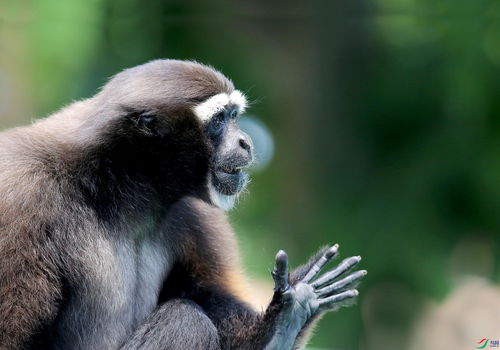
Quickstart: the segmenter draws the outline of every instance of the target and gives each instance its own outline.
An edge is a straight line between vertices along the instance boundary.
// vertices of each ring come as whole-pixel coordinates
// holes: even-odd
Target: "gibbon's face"
[[[245,170],[254,160],[252,139],[240,129],[237,120],[246,107],[246,100],[243,94],[236,89],[230,93],[220,93],[209,98],[195,107],[194,112],[203,124],[204,130],[214,150],[208,184],[211,201],[216,205],[225,210],[229,210],[234,205],[234,201],[248,183],[248,176]]]
[[[142,165],[137,167],[144,172],[150,167],[145,153],[138,148],[155,155],[157,167],[149,170],[150,172],[163,171],[169,182],[177,184],[175,190],[180,193],[202,180],[207,181],[208,193],[212,203],[224,210],[230,209],[248,181],[248,177],[244,170],[253,162],[253,146],[250,137],[238,128],[237,119],[246,107],[246,97],[239,91],[234,89],[233,83],[221,73],[208,66],[190,61],[168,60],[157,60],[125,70],[108,82],[97,96],[95,103],[104,105],[103,110],[120,106],[117,116],[128,114],[132,129],[141,131],[143,146],[139,148],[139,141],[135,138],[129,152],[137,153]],[[131,162],[132,156],[127,154],[124,161]],[[172,174],[168,175],[164,172],[168,169]],[[203,150],[207,145],[210,150]]]

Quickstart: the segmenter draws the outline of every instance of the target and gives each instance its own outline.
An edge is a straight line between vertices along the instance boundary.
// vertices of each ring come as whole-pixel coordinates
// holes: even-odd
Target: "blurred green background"
[[[310,346],[325,349],[470,349],[482,337],[500,338],[499,262],[496,258],[500,240],[500,2],[492,0],[454,0],[236,1],[44,0],[32,1],[0,0],[0,128],[25,124],[35,118],[45,116],[76,99],[91,96],[108,78],[122,69],[156,58],[194,59],[217,67],[255,102],[248,113],[265,123],[272,133],[275,144],[274,160],[267,168],[254,174],[250,192],[230,215],[240,237],[246,267],[258,285],[269,279],[276,250],[286,249],[293,265],[299,264],[322,245],[340,242],[343,257],[353,253],[363,255],[362,267],[369,271],[357,306],[324,317]]]

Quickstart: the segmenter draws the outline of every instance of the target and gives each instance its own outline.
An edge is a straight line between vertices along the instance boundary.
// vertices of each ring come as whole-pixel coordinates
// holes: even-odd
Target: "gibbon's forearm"
[[[234,297],[222,291],[214,290],[207,290],[193,299],[203,308],[203,309],[214,324],[218,331],[220,342],[220,348],[223,350],[291,350],[300,331],[300,327],[291,342],[287,341],[288,347],[276,347],[273,342],[281,342],[282,339],[277,334],[282,328],[283,317],[281,317],[281,301],[279,295],[275,294],[274,298],[267,309],[264,313],[257,313],[245,304]]]
[[[272,303],[264,313],[257,313],[250,307],[230,294],[222,290],[215,288],[207,288],[192,297],[195,302],[200,305],[203,310],[213,323],[217,329],[220,343],[220,349],[225,350],[233,349],[242,350],[264,350],[269,342],[272,338],[276,328],[274,322],[278,313],[278,309],[277,305]]]
[[[289,350],[300,348],[307,340],[310,334],[309,330],[324,312],[335,310],[341,307],[350,305],[358,293],[354,288],[367,273],[363,270],[348,274],[351,269],[360,262],[360,256],[344,259],[339,265],[320,276],[321,269],[337,255],[338,244],[331,247],[322,249],[304,265],[298,268],[289,275],[288,268],[288,258],[285,252],[281,251],[277,254],[273,277],[275,281],[275,292],[272,300],[264,315],[257,314],[230,294],[220,289],[206,287],[198,289],[198,293],[193,294],[193,300],[201,306],[218,330],[222,349],[257,350]]]
[[[220,341],[220,349],[225,350],[284,350],[301,349],[307,342],[310,337],[309,331],[320,317],[316,316],[309,319],[298,317],[288,311],[280,293],[276,292],[266,311],[262,313],[257,313],[243,303],[232,296],[220,291],[208,291],[195,299],[202,307],[217,329]]]

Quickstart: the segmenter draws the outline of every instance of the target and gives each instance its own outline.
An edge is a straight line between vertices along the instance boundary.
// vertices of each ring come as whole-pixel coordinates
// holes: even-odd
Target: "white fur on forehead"
[[[233,104],[238,106],[240,113],[244,111],[247,106],[247,101],[245,96],[239,90],[234,90],[230,95],[223,93],[218,94],[211,97],[194,108],[195,114],[204,122],[209,120],[213,116],[224,109],[228,104]]]

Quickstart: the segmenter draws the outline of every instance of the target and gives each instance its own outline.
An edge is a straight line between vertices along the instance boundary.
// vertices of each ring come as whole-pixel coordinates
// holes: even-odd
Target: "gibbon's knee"
[[[219,350],[219,337],[218,332],[214,324],[197,304],[187,299],[173,299],[162,304],[136,332],[132,340],[123,347],[123,350],[150,349],[175,350],[183,349],[202,350]]]

